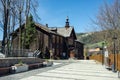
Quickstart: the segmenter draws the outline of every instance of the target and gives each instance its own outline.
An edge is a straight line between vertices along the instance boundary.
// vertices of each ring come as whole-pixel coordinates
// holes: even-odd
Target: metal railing
[[[32,53],[34,52],[29,49],[23,49],[19,50],[17,49],[13,49],[15,50],[10,50],[7,55],[9,57],[27,57],[31,54],[34,54]],[[6,49],[5,51],[7,51]]]

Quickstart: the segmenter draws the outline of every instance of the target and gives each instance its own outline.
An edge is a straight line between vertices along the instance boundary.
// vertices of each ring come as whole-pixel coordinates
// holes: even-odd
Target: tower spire
[[[67,15],[66,22],[65,28],[69,28],[70,27],[69,24],[69,17]]]

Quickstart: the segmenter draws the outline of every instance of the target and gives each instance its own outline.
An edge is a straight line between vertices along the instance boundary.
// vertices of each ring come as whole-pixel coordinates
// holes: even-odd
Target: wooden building
[[[83,59],[84,55],[83,57],[83,48],[84,50],[83,46],[85,46],[80,42],[76,41],[77,39],[75,32],[74,27],[70,26],[69,24],[69,20],[67,17],[65,27],[53,27],[49,28],[49,29],[57,34],[61,35],[63,37],[62,41],[61,39],[63,45],[61,46],[63,47],[58,49],[61,50],[62,53],[59,53],[62,59],[66,59],[70,58],[70,54],[71,52],[78,55],[79,56],[74,56],[78,59]],[[60,46],[57,42],[56,46]],[[56,40],[56,41],[60,41],[58,40],[60,39]],[[55,50],[57,50],[56,48]]]
[[[75,52],[73,53],[78,55],[74,56],[79,59],[83,59],[83,44],[77,41],[76,42],[77,38],[74,30],[74,27],[71,27],[69,24],[69,20],[67,17],[65,27],[48,27],[48,25],[45,26],[41,24],[35,23],[36,34],[34,38],[37,38],[31,42],[29,48],[32,51],[38,50],[43,54],[43,58],[50,58],[52,55],[52,58],[57,59],[68,59],[70,56],[70,52],[73,51]],[[13,51],[18,50],[19,50],[19,29],[17,29],[14,34],[13,37],[13,46],[12,44],[13,52],[16,54],[20,54]],[[25,28],[23,24],[21,31],[24,32],[25,30]],[[22,48],[23,50],[25,49],[23,48]],[[18,56],[20,55],[15,55]]]
[[[35,23],[36,34],[34,38],[36,39],[34,40],[30,43],[29,50],[32,51],[38,50],[44,53],[45,55],[46,49],[49,50],[50,44],[52,42],[49,42],[50,40],[49,41],[50,37],[50,33],[53,31],[51,31],[45,26],[44,25]],[[23,47],[19,48],[20,44],[19,43],[19,29],[18,29],[14,32],[13,37],[13,38],[12,42],[13,40],[12,44],[13,43],[12,47],[13,49],[13,53],[14,51],[16,55],[14,56],[18,56],[22,53],[19,54],[19,51],[24,50],[28,50],[24,48]],[[22,34],[25,30],[23,29],[25,29],[24,24],[22,27]]]
[[[75,57],[78,59],[84,59],[84,53],[83,55],[84,51],[83,48],[84,50],[84,44],[79,41],[75,40]]]

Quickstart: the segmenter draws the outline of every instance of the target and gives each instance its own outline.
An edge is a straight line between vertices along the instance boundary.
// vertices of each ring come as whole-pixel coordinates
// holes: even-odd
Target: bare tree
[[[15,4],[16,4],[16,1],[13,0],[11,8],[11,19],[12,17],[11,21],[12,25],[11,23],[11,33],[14,34],[15,26],[17,22],[16,23],[17,19],[17,13],[16,15],[17,12]],[[14,50],[13,43],[13,38],[14,38],[12,34],[11,37],[11,44],[10,42],[11,46],[11,49],[9,49],[13,51]],[[12,57],[12,53],[11,51],[11,55]]]
[[[7,33],[8,29],[9,18],[10,10],[10,1],[12,0],[1,0],[1,2],[3,10],[2,9],[3,13],[2,12],[3,17],[2,20],[3,18],[3,35],[2,48],[3,53],[5,53],[5,45],[7,42],[7,35],[8,31]]]
[[[26,26],[26,22],[30,13],[33,14],[33,18],[35,16],[37,16],[36,18],[38,17],[37,13],[37,7],[38,6],[34,5],[38,3],[36,1],[38,0],[0,0],[0,16],[2,16],[2,19],[0,20],[0,24],[4,26],[0,26],[0,30],[3,30],[3,39],[2,43],[3,49],[3,53],[5,53],[5,45],[8,46],[12,47],[9,45],[10,43],[10,41],[13,42],[13,40],[12,40],[13,38],[11,38],[10,34],[14,32],[15,28],[15,27],[19,25],[19,43],[18,41],[19,45],[19,51],[22,47],[23,49],[24,44],[23,46],[24,42],[22,45],[21,36],[22,38],[22,32],[23,32],[21,28],[24,22]],[[7,43],[9,44],[7,45],[6,45]],[[12,44],[11,42],[11,44],[12,46]]]
[[[31,0],[26,0],[26,4],[25,15],[26,19],[25,24],[25,29],[23,39],[23,48],[25,48],[26,42],[25,44],[26,40],[26,25],[28,20],[28,16],[30,12],[30,6]]]
[[[24,0],[17,0],[16,5],[17,10],[18,14],[18,18],[19,26],[19,48],[20,52],[19,50],[19,56],[20,56],[22,45],[22,39],[21,41],[22,35],[22,29],[21,31],[22,27],[22,21],[24,20],[21,20],[25,18],[22,18],[22,16],[24,9]]]
[[[25,26],[24,37],[23,46],[25,49],[26,42],[25,44],[26,40],[26,26],[28,19],[28,15],[29,17],[31,13],[37,21],[37,19],[40,19],[37,13],[37,10],[38,4],[37,0],[26,0],[26,6],[25,13],[26,19]]]
[[[105,31],[106,32],[102,35],[105,36],[105,37],[102,38],[106,38],[104,39],[108,42],[109,46],[113,46],[112,45],[113,40],[112,39],[115,34],[116,34],[118,39],[116,40],[120,40],[120,35],[119,37],[120,31],[120,1],[118,0],[116,0],[114,3],[109,5],[106,3],[102,6],[100,8],[98,14],[96,18],[97,18],[97,21],[95,21],[95,25],[96,23],[101,29]]]

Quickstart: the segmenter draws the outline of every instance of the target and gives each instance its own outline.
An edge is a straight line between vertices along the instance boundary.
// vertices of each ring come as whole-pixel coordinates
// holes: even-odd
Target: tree
[[[2,52],[6,54],[5,51],[5,45],[7,41],[7,37],[8,25],[9,21],[10,9],[10,0],[1,0],[1,2],[3,10],[3,15],[2,13],[3,17],[2,19],[3,19],[2,23],[3,21],[3,35],[2,48]]]
[[[2,18],[0,20],[1,29],[3,29],[3,39],[2,43],[3,49],[2,48],[4,54],[5,52],[5,45],[7,49],[8,47],[9,49],[9,45],[11,48],[12,43],[11,43],[13,38],[11,38],[10,34],[14,32],[16,26],[17,28],[18,24],[20,28],[19,29],[19,49],[21,49],[23,45],[22,46],[21,39],[22,35],[21,34],[22,30],[21,32],[21,26],[25,21],[26,20],[27,22],[27,18],[30,13],[37,15],[36,14],[37,9],[36,5],[33,5],[37,3],[37,0],[0,0],[0,15]],[[6,51],[9,52],[11,51]],[[33,6],[30,6],[31,5]]]
[[[116,0],[113,4],[109,4],[109,6],[106,2],[103,6],[101,6],[98,13],[96,17],[97,19],[97,20],[93,22],[97,25],[98,25],[99,28],[104,31],[104,34],[101,34],[104,36],[102,37],[106,42],[107,40],[107,42],[109,45],[110,48],[112,45],[113,39],[112,39],[115,34],[116,34],[118,39],[116,40],[120,40],[120,35],[119,37],[120,31],[120,1],[118,0]],[[120,45],[120,43],[118,43],[117,46]]]
[[[25,32],[26,30],[25,40],[26,38],[25,43],[25,48],[28,49],[29,49],[30,43],[35,40],[35,35],[36,31],[35,26],[33,19],[33,17],[30,13],[30,17],[29,15],[27,22],[25,30],[26,28]],[[24,37],[23,40],[24,42]],[[24,34],[24,33],[23,32],[23,34]]]

